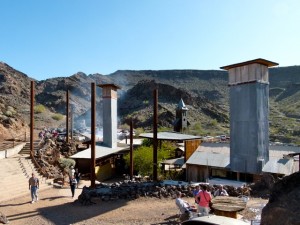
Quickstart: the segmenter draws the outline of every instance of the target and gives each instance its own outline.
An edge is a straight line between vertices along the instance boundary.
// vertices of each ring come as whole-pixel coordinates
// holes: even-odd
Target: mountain
[[[153,89],[158,88],[159,122],[161,128],[172,129],[172,123],[175,118],[175,108],[182,97],[188,108],[188,117],[191,124],[189,133],[205,135],[211,135],[229,133],[229,98],[228,77],[227,71],[215,70],[143,70],[139,71],[125,70],[120,70],[108,75],[96,74],[87,75],[83,72],[79,72],[69,77],[54,78],[35,82],[35,104],[46,106],[46,113],[35,114],[36,126],[64,126],[64,120],[57,121],[53,119],[53,115],[58,114],[66,115],[66,91],[69,90],[71,103],[75,119],[86,119],[87,124],[89,124],[91,97],[91,84],[113,83],[121,87],[119,91],[118,112],[120,125],[133,118],[135,126],[151,129],[153,108]],[[278,141],[300,143],[299,133],[300,114],[299,110],[300,104],[300,65],[290,67],[282,67],[270,68],[269,72],[270,88],[270,137],[272,141]],[[16,70],[4,63],[0,63],[0,107],[2,114],[0,114],[0,124],[4,124],[3,119],[14,118],[23,122],[24,126],[29,124],[30,90],[30,83],[33,79],[23,73]],[[96,94],[97,108],[97,123],[101,124],[101,113],[102,107],[101,88],[97,88]],[[5,114],[8,107],[13,107],[17,113],[8,118]]]

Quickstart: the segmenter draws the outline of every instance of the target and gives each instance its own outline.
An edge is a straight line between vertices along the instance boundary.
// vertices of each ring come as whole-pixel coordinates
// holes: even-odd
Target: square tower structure
[[[117,89],[121,88],[113,84],[99,84],[101,85],[97,85],[102,88],[103,108],[103,144],[111,148],[117,148]]]
[[[269,79],[268,68],[279,64],[263,59],[257,59],[249,61],[222,67],[221,68],[229,71],[230,102],[230,166],[232,171],[237,172],[250,173],[254,174],[261,173],[263,167],[269,159]]]

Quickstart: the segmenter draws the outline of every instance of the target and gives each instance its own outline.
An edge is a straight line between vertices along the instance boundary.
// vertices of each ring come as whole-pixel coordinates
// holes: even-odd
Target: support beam
[[[95,182],[96,178],[95,171],[96,162],[95,157],[95,146],[96,144],[95,139],[96,121],[96,87],[95,83],[91,83],[91,169],[91,187],[94,188],[95,188]]]
[[[157,153],[158,145],[157,134],[158,116],[158,91],[156,88],[153,92],[154,104],[153,125],[153,180],[156,181],[157,181],[158,176],[157,175],[157,167],[158,169],[157,160]]]
[[[130,125],[130,180],[133,180],[133,167],[134,169],[133,164],[133,122],[131,118]]]
[[[69,140],[69,90],[67,90],[66,97],[66,141],[68,144]]]
[[[30,151],[31,159],[34,155],[33,141],[34,131],[34,94],[35,96],[34,91],[34,81],[31,81],[31,99],[30,116]]]

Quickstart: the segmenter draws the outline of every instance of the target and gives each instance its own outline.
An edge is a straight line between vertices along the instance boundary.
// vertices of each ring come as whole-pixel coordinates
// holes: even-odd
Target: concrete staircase
[[[31,201],[30,193],[29,188],[28,181],[31,175],[33,171],[39,179],[40,186],[39,190],[41,190],[53,187],[52,182],[53,184],[53,179],[47,179],[41,176],[36,170],[28,154],[24,154],[23,150],[21,150],[19,154],[13,156],[5,159],[0,159],[0,202],[1,202],[16,198],[21,196],[28,195],[28,201]],[[28,151],[25,147],[25,152]],[[29,149],[30,152],[30,146]]]

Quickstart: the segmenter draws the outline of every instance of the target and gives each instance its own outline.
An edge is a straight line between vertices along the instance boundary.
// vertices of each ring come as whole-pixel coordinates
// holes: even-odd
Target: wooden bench
[[[237,212],[244,210],[246,206],[246,202],[242,199],[237,197],[221,196],[218,196],[212,199],[212,204],[213,202],[212,208],[214,211],[215,215],[224,216],[233,218],[237,219]]]

